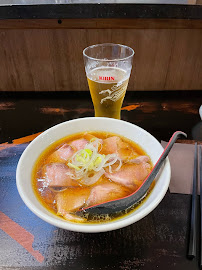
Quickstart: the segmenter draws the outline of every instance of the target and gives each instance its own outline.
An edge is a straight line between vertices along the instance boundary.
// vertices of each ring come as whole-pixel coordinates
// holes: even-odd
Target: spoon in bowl
[[[151,184],[155,178],[168,154],[170,151],[176,140],[182,135],[186,137],[188,136],[185,133],[180,131],[176,131],[172,136],[169,141],[163,152],[150,173],[139,188],[133,193],[125,197],[109,201],[103,203],[80,209],[76,214],[81,215],[84,211],[84,213],[99,214],[110,214],[124,210],[139,202],[146,195],[149,188]]]

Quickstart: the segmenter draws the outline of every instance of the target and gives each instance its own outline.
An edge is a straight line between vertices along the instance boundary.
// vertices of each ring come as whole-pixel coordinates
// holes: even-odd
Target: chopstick
[[[188,258],[192,259],[196,257],[196,241],[197,223],[197,214],[198,210],[197,195],[197,179],[198,161],[198,150],[197,143],[195,143],[194,163],[193,180],[192,202],[191,209],[191,217],[190,234],[189,239],[188,254]]]
[[[200,269],[202,269],[202,148],[200,145],[199,150],[199,162],[200,166],[199,164],[200,168],[199,170],[200,184],[200,213],[201,217],[200,230]]]

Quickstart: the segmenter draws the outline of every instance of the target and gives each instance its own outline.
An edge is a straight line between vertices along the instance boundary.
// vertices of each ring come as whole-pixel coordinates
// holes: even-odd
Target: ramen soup
[[[151,161],[149,157],[142,148],[133,142],[125,138],[112,133],[96,132],[86,132],[69,136],[58,141],[53,144],[41,154],[34,167],[33,174],[33,187],[37,197],[44,207],[59,216],[69,221],[86,223],[108,222],[129,213],[134,207],[123,212],[111,215],[105,215],[95,216],[87,214],[82,210],[83,216],[77,215],[77,212],[81,209],[109,201],[127,196],[136,191],[151,171],[152,167]]]

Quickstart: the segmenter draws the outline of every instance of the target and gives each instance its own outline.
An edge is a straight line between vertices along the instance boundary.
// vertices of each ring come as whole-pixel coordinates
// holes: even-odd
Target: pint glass
[[[113,118],[120,119],[121,112],[121,108],[127,87],[131,71],[134,52],[132,48],[123,45],[107,43],[105,44],[99,44],[90,46],[84,49],[83,53],[84,59],[85,69],[89,87],[91,96],[93,102],[95,114],[96,117],[108,117]]]

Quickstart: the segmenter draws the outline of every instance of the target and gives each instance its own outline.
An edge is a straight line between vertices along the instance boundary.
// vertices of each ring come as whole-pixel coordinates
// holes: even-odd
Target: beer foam
[[[91,71],[88,75],[88,78],[93,81],[97,82],[106,83],[118,83],[118,85],[122,84],[122,82],[128,79],[130,74],[129,74],[124,70],[120,68],[114,67],[100,67],[92,70]]]

